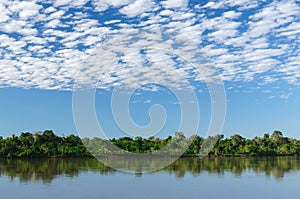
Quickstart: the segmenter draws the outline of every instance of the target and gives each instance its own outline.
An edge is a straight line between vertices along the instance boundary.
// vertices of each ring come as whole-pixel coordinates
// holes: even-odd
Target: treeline
[[[85,138],[81,139],[77,136],[73,135],[63,136],[57,136],[50,129],[43,132],[31,133],[22,133],[18,136],[14,135],[5,139],[0,136],[0,158],[23,158],[46,157],[84,157],[135,153],[142,154],[154,153],[155,154],[183,154],[180,149],[184,149],[184,156],[197,156],[201,155],[216,156],[267,156],[290,155],[300,155],[300,140],[292,138],[284,137],[281,131],[275,131],[271,134],[265,134],[262,138],[258,137],[251,139],[247,139],[237,134],[225,139],[223,135],[212,136],[205,139],[196,135],[186,138],[183,133],[179,132],[175,133],[174,137],[170,136],[165,139],[151,137],[147,138],[137,137],[133,138],[129,137],[115,138],[109,140],[105,140],[98,138]]]
[[[254,155],[265,156],[288,155],[300,155],[300,140],[293,138],[284,137],[281,131],[274,131],[271,135],[267,133],[262,138],[258,137],[251,139],[247,139],[237,134],[234,135],[229,138],[224,139],[220,139],[214,147],[210,154],[217,156],[223,155],[227,156],[238,155]]]
[[[10,137],[3,139],[3,137],[0,137],[0,158],[22,158],[45,157],[59,157],[88,156],[90,155],[86,148],[82,143],[81,139],[77,136],[73,135],[63,136],[62,137],[55,135],[52,130],[47,130],[43,132],[30,133],[28,132],[24,133],[22,132],[19,136],[13,135]]]

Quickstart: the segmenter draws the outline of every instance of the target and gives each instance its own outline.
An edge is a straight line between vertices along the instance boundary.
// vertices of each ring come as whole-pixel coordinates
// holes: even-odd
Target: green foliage
[[[264,134],[262,138],[256,137],[252,139],[247,139],[237,134],[225,139],[223,135],[219,135],[211,136],[205,139],[196,135],[186,138],[182,132],[176,132],[174,137],[170,136],[166,139],[156,138],[152,136],[147,139],[138,136],[134,138],[129,137],[115,138],[109,140],[105,140],[98,138],[87,138],[81,139],[77,136],[71,135],[61,137],[56,135],[50,130],[35,133],[23,132],[19,136],[13,135],[7,138],[0,137],[0,158],[23,158],[46,157],[81,157],[103,155],[137,153],[143,154],[150,153],[155,153],[159,150],[164,152],[160,154],[176,154],[181,153],[180,149],[187,149],[183,155],[186,156],[249,156],[264,156],[287,155],[300,155],[300,141],[296,139],[284,137],[281,131],[274,131],[272,135],[268,134]]]
[[[300,155],[299,151],[300,149],[300,141],[292,138],[288,138],[283,136],[282,132],[278,131],[274,131],[272,135],[264,134],[263,138],[256,137],[253,139],[246,139],[238,135],[234,135],[229,139],[222,140],[213,148],[218,151],[218,154],[223,156],[242,155],[270,156],[283,155]]]
[[[32,133],[34,134],[28,132],[24,133],[22,132],[20,136],[14,136],[4,139],[0,139],[0,158],[23,158],[46,157],[60,157],[81,156],[85,156],[90,155],[82,143],[80,138],[74,135],[70,135],[66,137],[62,137],[56,136],[51,130],[47,130],[42,133]]]

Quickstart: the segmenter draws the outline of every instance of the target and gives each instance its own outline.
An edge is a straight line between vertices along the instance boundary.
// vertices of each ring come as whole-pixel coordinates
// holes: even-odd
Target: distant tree
[[[186,138],[184,134],[182,133],[184,132],[175,132],[175,139],[182,140],[184,140]]]
[[[275,130],[272,135],[271,138],[275,140],[279,138],[282,138],[283,136],[282,132],[277,130]]]
[[[230,137],[232,145],[235,147],[238,146],[243,145],[245,141],[245,140],[246,139],[241,136],[237,134],[234,134],[234,135]]]

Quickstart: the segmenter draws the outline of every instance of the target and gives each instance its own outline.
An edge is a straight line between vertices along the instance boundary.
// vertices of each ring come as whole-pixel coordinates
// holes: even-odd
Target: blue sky
[[[246,137],[260,136],[276,129],[281,130],[288,136],[299,137],[300,103],[299,79],[300,75],[300,1],[267,1],[229,0],[215,1],[171,0],[158,1],[152,0],[113,0],[90,1],[86,0],[28,1],[13,1],[5,0],[0,3],[0,132],[4,137],[24,131],[35,131],[52,129],[59,134],[78,133],[73,118],[72,99],[74,92],[83,88],[95,88],[95,111],[100,125],[107,137],[122,136],[133,132],[122,132],[119,122],[115,122],[112,109],[112,92],[114,88],[133,91],[128,106],[133,121],[142,127],[152,123],[147,112],[152,105],[159,104],[164,107],[167,117],[165,124],[155,135],[164,137],[180,129],[179,125],[182,120],[187,121],[186,131],[193,129],[195,116],[181,118],[180,105],[186,104],[185,109],[193,115],[195,105],[199,105],[200,120],[197,134],[205,136],[211,120],[212,105],[222,104],[223,100],[213,88],[217,85],[223,88],[226,102],[226,115],[222,133],[228,136],[234,133],[239,133]],[[186,98],[182,101],[175,93],[186,92],[195,94],[195,99]],[[114,110],[118,109],[124,100],[118,96],[113,103]],[[157,117],[163,116],[162,112],[158,112]]]

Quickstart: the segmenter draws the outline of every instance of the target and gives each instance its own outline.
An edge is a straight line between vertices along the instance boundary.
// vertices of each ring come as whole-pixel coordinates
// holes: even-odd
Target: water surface
[[[42,199],[63,198],[81,199],[90,198],[116,198],[129,199],[140,198],[145,199],[156,198],[221,198],[225,199],[244,198],[297,198],[300,194],[300,158],[294,157],[272,157],[267,158],[215,158],[217,159],[182,158],[165,168],[155,172],[145,173],[146,165],[150,165],[154,166],[164,160],[163,158],[151,159],[136,158],[131,160],[114,158],[112,161],[119,161],[121,166],[137,173],[126,173],[107,167],[97,160],[93,159],[46,159],[24,160],[0,160],[0,176],[1,198],[9,199],[24,198],[44,198]]]

